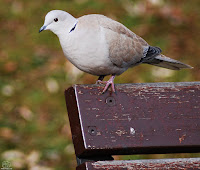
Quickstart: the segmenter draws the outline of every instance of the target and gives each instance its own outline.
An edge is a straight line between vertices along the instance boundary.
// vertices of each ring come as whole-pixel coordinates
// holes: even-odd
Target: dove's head
[[[43,31],[44,30],[50,30],[57,35],[68,32],[70,32],[70,31],[77,22],[77,19],[73,17],[73,16],[66,12],[61,10],[53,10],[49,12],[48,12],[46,16],[45,17],[44,25],[40,28],[39,32]]]

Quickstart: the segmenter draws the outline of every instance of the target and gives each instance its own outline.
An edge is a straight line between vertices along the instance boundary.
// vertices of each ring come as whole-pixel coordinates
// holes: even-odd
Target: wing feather
[[[102,15],[99,15],[98,21],[100,26],[104,29],[105,35],[109,48],[109,57],[113,64],[119,67],[129,67],[134,65],[138,63],[144,55],[144,51],[149,47],[148,43],[140,37],[138,36],[127,28],[122,24],[109,18]]]

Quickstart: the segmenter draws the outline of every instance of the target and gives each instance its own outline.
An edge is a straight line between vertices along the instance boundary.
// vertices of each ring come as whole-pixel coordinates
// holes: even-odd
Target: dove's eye
[[[58,20],[58,18],[55,18],[54,21],[57,22]]]

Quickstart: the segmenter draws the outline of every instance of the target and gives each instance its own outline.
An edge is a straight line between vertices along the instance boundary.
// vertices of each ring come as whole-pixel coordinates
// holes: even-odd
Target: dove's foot
[[[112,75],[110,79],[107,81],[103,81],[99,79],[99,81],[98,79],[96,83],[98,83],[96,84],[101,83],[106,84],[104,88],[103,93],[105,93],[111,84],[112,93],[113,92],[115,92],[114,83],[114,81],[115,75]]]

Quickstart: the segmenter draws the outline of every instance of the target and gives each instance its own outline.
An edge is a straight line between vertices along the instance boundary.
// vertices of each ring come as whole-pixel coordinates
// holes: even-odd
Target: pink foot
[[[112,75],[110,79],[107,81],[103,81],[99,80],[98,79],[96,83],[101,83],[106,84],[104,88],[103,92],[104,94],[110,85],[111,85],[111,88],[113,92],[115,92],[114,83],[114,81],[115,75]]]

